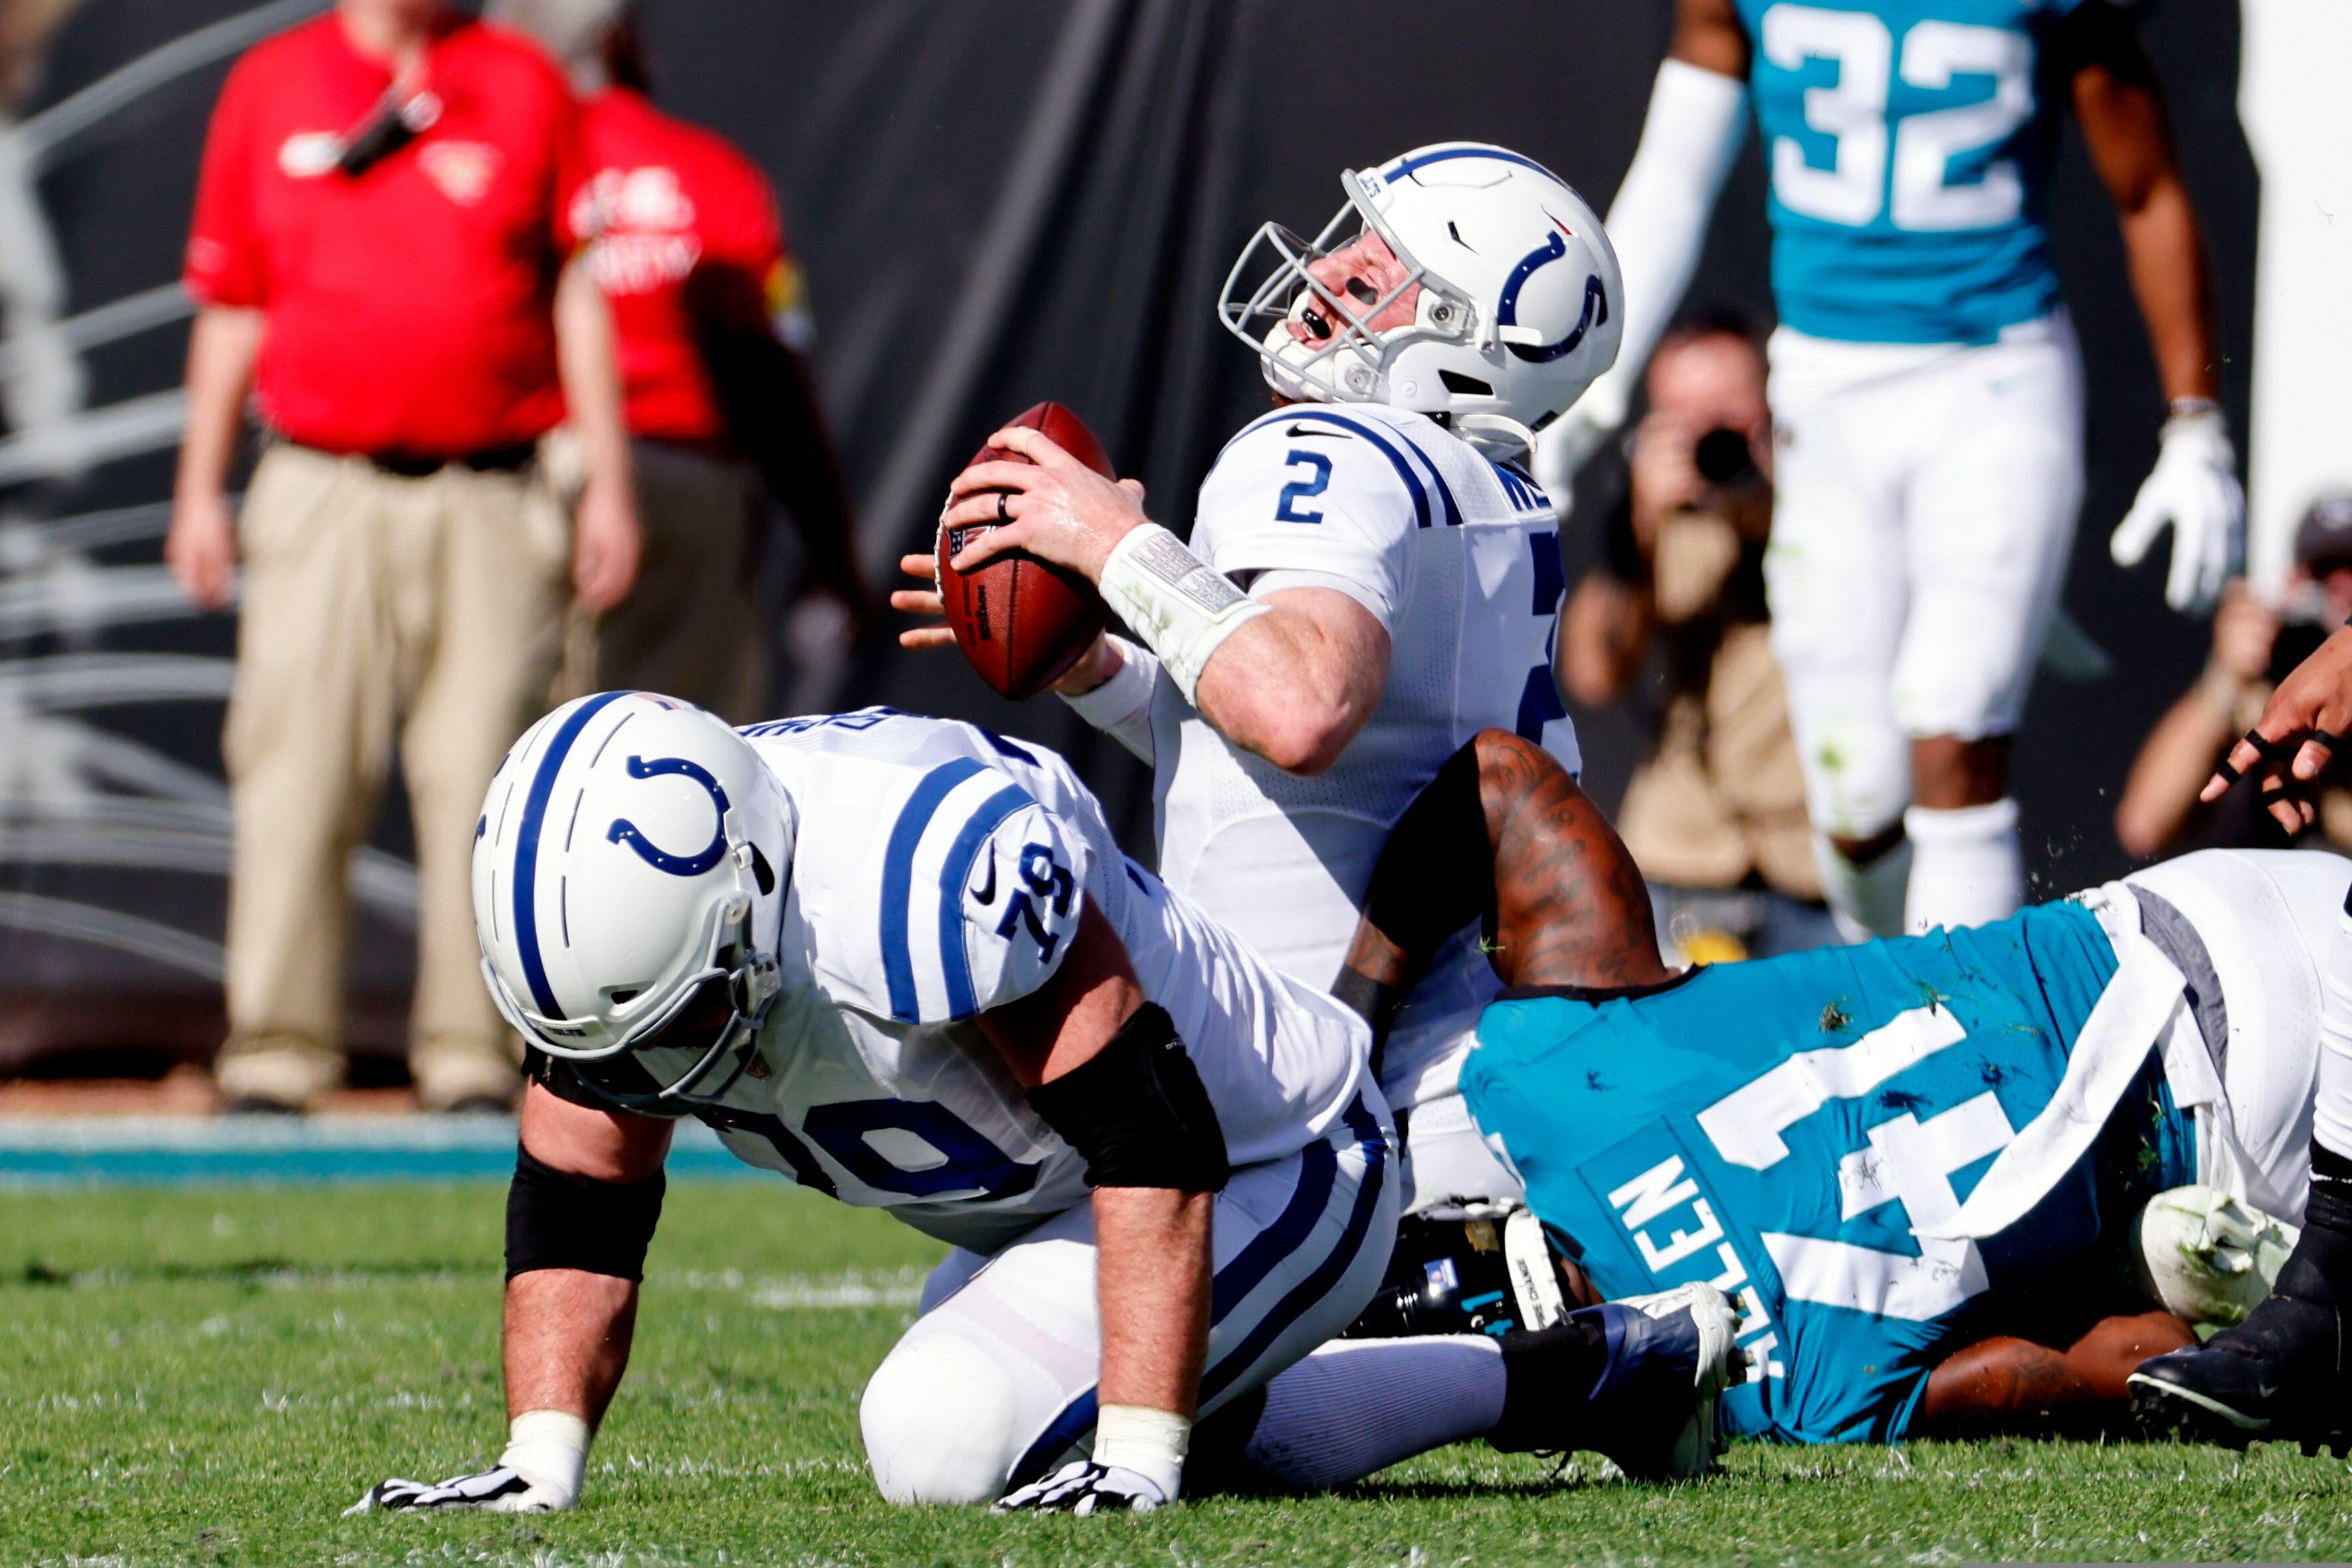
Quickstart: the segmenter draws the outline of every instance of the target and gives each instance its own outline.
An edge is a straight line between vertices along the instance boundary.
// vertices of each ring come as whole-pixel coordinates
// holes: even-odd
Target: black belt
[[[356,457],[383,472],[400,478],[423,479],[453,466],[478,472],[517,472],[530,466],[537,457],[537,443],[526,441],[459,454],[426,454],[394,449],[367,453],[326,455]]]

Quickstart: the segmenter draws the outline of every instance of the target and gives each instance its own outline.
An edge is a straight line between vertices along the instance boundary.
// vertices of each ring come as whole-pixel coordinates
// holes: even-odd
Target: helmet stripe
[[[1567,184],[1541,164],[1527,157],[1498,148],[1472,146],[1444,149],[1404,160],[1385,174],[1383,183],[1393,184],[1420,168],[1437,163],[1463,158],[1486,158],[1521,165],[1563,184]]]
[[[942,867],[938,920],[941,963],[946,984],[950,1017],[961,1019],[980,1011],[963,938],[963,901],[974,859],[1000,824],[1012,814],[1034,803],[1018,785],[1010,785],[989,797],[965,824],[950,848]]]
[[[922,1021],[910,948],[909,907],[913,878],[913,861],[922,838],[940,804],[958,785],[985,768],[980,761],[965,758],[941,764],[921,778],[902,807],[887,843],[883,875],[878,939],[892,1015],[899,1023]]]
[[[516,946],[535,1005],[543,1017],[559,1018],[564,1015],[551,989],[540,950],[535,905],[535,871],[542,824],[558,773],[586,724],[596,713],[628,692],[605,692],[583,701],[559,728],[541,761],[530,787],[518,835],[514,882]]]

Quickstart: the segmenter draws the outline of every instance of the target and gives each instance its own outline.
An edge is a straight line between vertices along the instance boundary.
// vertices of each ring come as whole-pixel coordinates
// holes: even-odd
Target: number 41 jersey
[[[1573,773],[1580,767],[1573,730],[1551,677],[1552,630],[1564,584],[1551,505],[1535,485],[1423,415],[1380,405],[1285,406],[1249,424],[1224,448],[1202,489],[1190,545],[1211,566],[1253,594],[1310,586],[1344,593],[1374,616],[1390,636],[1390,669],[1379,705],[1334,765],[1314,777],[1293,776],[1225,740],[1162,677],[1152,705],[1160,869],[1168,882],[1241,935],[1284,972],[1320,990],[1337,978],[1374,864],[1391,827],[1449,756],[1481,729],[1500,727],[1542,744]],[[1399,1107],[1448,1092],[1479,1008],[1496,987],[1475,944],[1458,937],[1432,966],[1386,1046],[1382,1091]]]
[[[877,1207],[950,1243],[989,1252],[1045,1217],[1087,1202],[1083,1160],[1039,1119],[973,1020],[1042,987],[1064,961],[1087,908],[1097,909],[1119,936],[1146,996],[1167,1009],[1202,1076],[1236,1167],[1286,1156],[1336,1128],[1368,1081],[1369,1031],[1339,1004],[1291,982],[1121,854],[1096,801],[1060,757],[961,723],[876,710],[755,725],[741,731],[783,785],[798,815],[780,954],[784,989],[764,1024],[751,1065],[700,1116],[739,1157],[847,1203]]]
[[[2119,966],[2114,947],[2089,909],[2065,901],[1982,927],[1705,968],[1651,993],[1595,1001],[1563,993],[1507,997],[1486,1010],[1462,1082],[1478,1124],[1525,1177],[1530,1208],[1577,1249],[1593,1285],[1610,1298],[1708,1280],[1736,1297],[1755,1373],[1723,1403],[1730,1429],[1797,1442],[1889,1441],[1903,1435],[1936,1363],[1987,1331],[1988,1312],[2032,1301],[2057,1269],[2114,1237],[2144,1198],[2196,1178],[2195,1132],[2150,1055],[2091,1150],[2051,1179],[2031,1212],[1979,1243],[1915,1236],[1953,1217],[2009,1145],[2053,1103],[2088,1018]]]
[[[2060,297],[2044,217],[2059,117],[2070,89],[2049,47],[2063,18],[2084,5],[2110,5],[2115,0],[1736,0],[1752,47],[1750,83],[1769,174],[1773,286],[1782,323],[1811,337],[1883,343],[1981,343],[2056,308]]]

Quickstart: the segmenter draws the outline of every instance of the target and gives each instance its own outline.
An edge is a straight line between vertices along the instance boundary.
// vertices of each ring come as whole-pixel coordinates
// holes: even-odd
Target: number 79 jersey
[[[1611,1298],[1707,1280],[1736,1297],[1756,1374],[1725,1398],[1730,1429],[1796,1442],[1888,1441],[1903,1435],[1936,1363],[1990,1331],[1990,1316],[2116,1234],[2146,1196],[2196,1178],[2195,1132],[2150,1055],[2094,1149],[2060,1173],[2029,1214],[1980,1243],[1916,1237],[1955,1215],[2000,1155],[2052,1102],[2081,1031],[2119,963],[2094,913],[2073,902],[2043,906],[1985,927],[1701,969],[1659,991],[1595,1003],[1565,994],[1508,998],[1487,1009],[1462,1082],[1479,1127],[1525,1177],[1530,1208],[1573,1247],[1596,1288]]]
[[[962,723],[876,710],[755,725],[741,731],[790,795],[798,816],[779,954],[784,988],[765,1021],[750,1067],[698,1114],[739,1157],[849,1204],[878,1207],[940,1239],[984,1252],[1087,1197],[1083,1159],[1042,1121],[974,1020],[1042,987],[1064,962],[1087,909],[1097,909],[1118,935],[1146,997],[1167,1009],[1202,1076],[1236,1167],[1285,1157],[1335,1129],[1368,1081],[1369,1031],[1339,1004],[1286,981],[1233,937],[1123,858],[1096,801],[1059,757]]]
[[[1781,322],[1809,336],[1882,343],[1989,343],[2004,329],[2048,314],[2060,301],[2044,216],[2060,110],[2069,92],[2048,47],[2060,21],[2080,6],[2113,0],[1736,0],[1752,47],[1750,83],[1769,176],[1774,288]]]
[[[1447,758],[1483,728],[1503,728],[1542,744],[1573,773],[1581,766],[1574,732],[1551,676],[1552,633],[1563,587],[1556,521],[1542,491],[1424,416],[1380,405],[1289,405],[1252,422],[1229,443],[1202,485],[1190,545],[1210,566],[1255,594],[1312,586],[1346,594],[1379,620],[1390,637],[1390,668],[1379,704],[1334,765],[1314,777],[1294,776],[1225,740],[1162,678],[1152,706],[1160,870],[1170,883],[1243,936],[1284,972],[1320,990],[1337,978],[1374,864],[1391,826]],[[1392,1104],[1415,1104],[1431,1073],[1450,1091],[1452,1065],[1496,983],[1483,957],[1459,939],[1433,966],[1387,1046],[1382,1085]]]

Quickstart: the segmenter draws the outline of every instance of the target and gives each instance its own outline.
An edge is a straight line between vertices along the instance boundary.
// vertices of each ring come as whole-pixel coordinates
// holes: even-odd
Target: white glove
[[[1082,1518],[1098,1511],[1129,1510],[1146,1513],[1173,1500],[1153,1479],[1126,1468],[1108,1468],[1090,1459],[1073,1461],[1052,1476],[1007,1495],[995,1507],[995,1511],[1066,1511]]]
[[[1146,1513],[1176,1500],[1192,1426],[1188,1417],[1140,1405],[1108,1405],[1099,1408],[1091,1459],[1072,1462],[1046,1479],[1010,1493],[996,1505],[996,1511],[1067,1511],[1081,1517],[1099,1511],[1129,1510]]]
[[[2235,471],[2235,456],[2221,413],[2216,407],[2175,415],[2162,428],[2158,461],[2110,541],[2112,558],[2127,568],[2142,560],[2168,523],[2175,534],[2166,587],[2166,602],[2180,613],[2200,613],[2217,603],[2225,582],[2241,567],[2243,550],[2244,496]]]
[[[343,1514],[348,1517],[380,1510],[438,1510],[525,1513],[559,1511],[573,1506],[581,1491],[590,1434],[585,1423],[569,1413],[541,1409],[517,1415],[510,1425],[510,1442],[494,1467],[429,1486],[403,1479],[391,1479],[374,1487]]]

